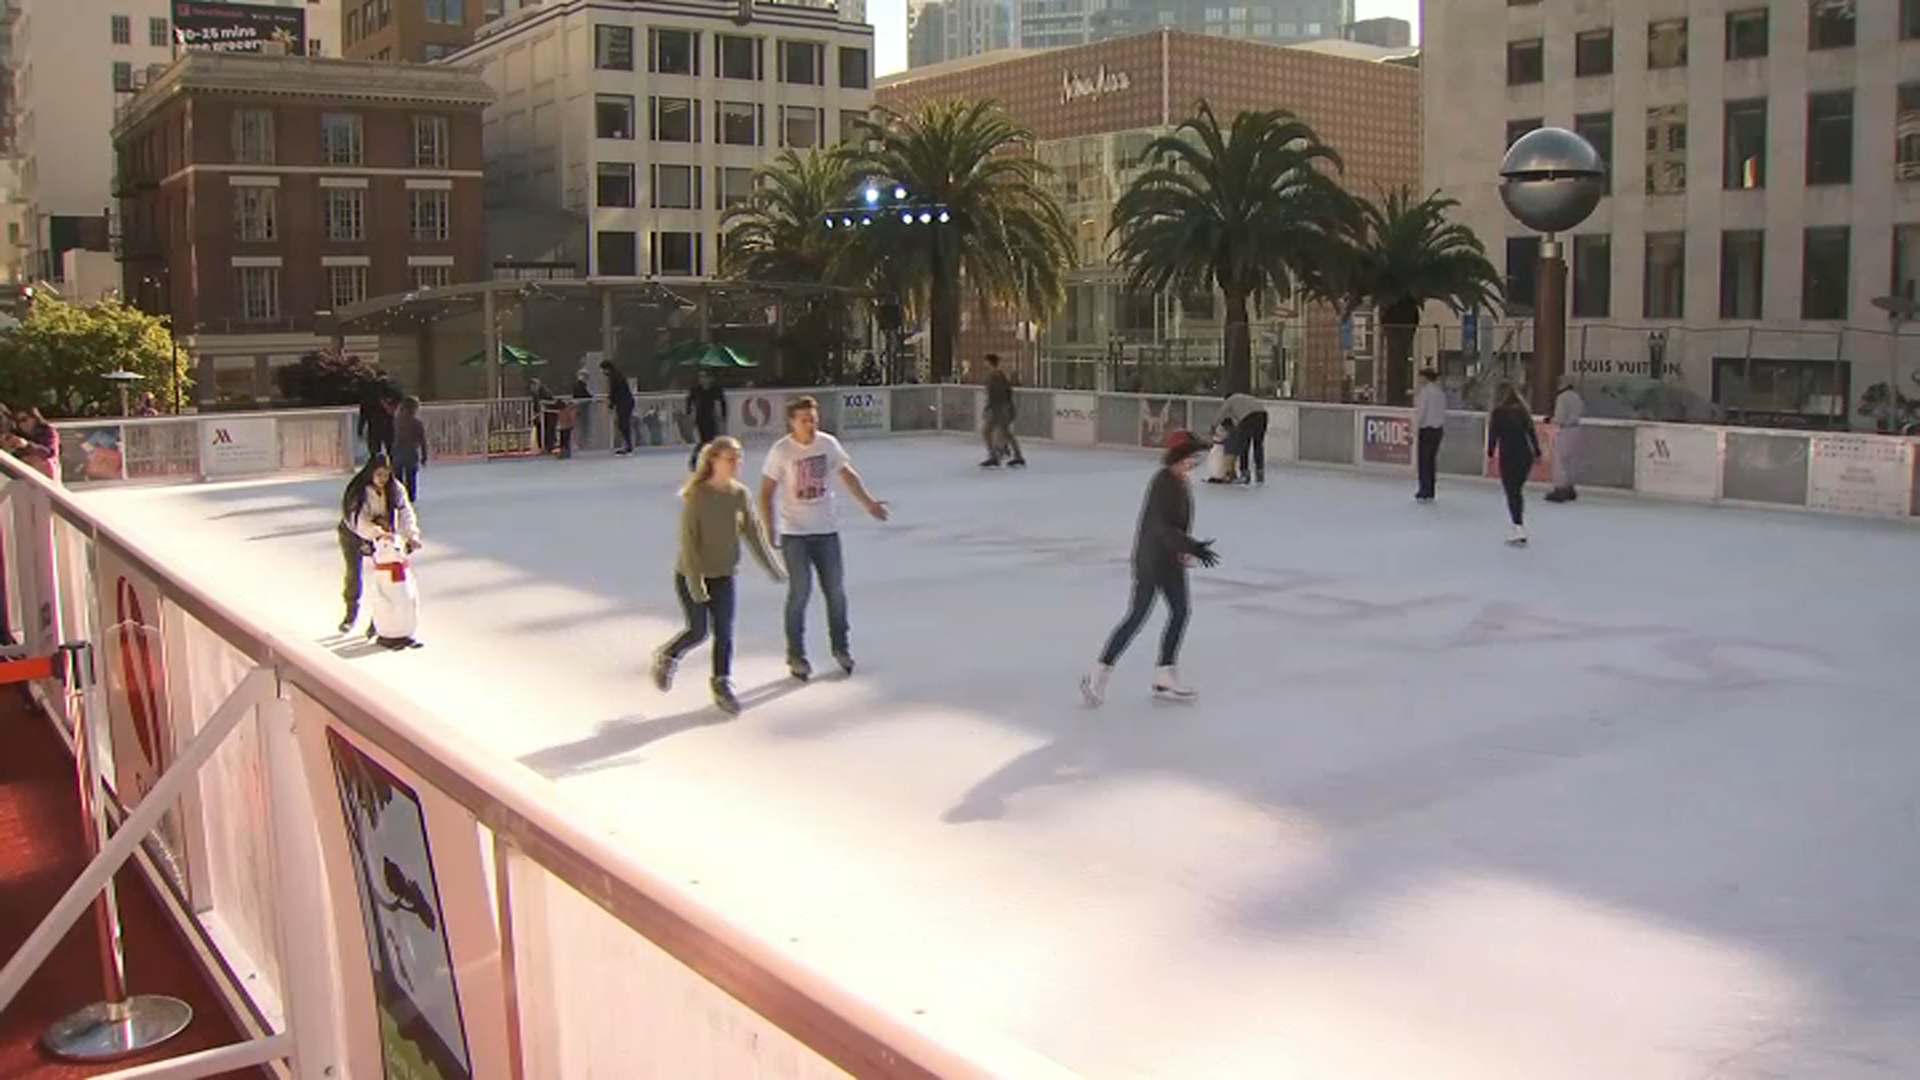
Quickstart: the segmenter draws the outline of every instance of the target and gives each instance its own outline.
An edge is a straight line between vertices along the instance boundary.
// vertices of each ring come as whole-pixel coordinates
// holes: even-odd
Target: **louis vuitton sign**
[[[1062,103],[1066,104],[1079,100],[1097,98],[1126,91],[1131,88],[1131,77],[1127,72],[1111,70],[1102,64],[1093,74],[1082,74],[1069,71],[1063,73],[1061,77]]]

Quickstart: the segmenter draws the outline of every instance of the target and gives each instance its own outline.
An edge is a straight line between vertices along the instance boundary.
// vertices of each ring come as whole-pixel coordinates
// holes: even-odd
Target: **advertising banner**
[[[1298,460],[1299,424],[1299,411],[1294,405],[1269,403],[1266,407],[1269,423],[1265,439],[1265,451],[1270,462],[1292,462]]]
[[[1552,423],[1541,423],[1536,421],[1535,428],[1541,451],[1529,473],[1528,480],[1534,483],[1546,483],[1551,481],[1551,471],[1553,456],[1555,451],[1556,431]],[[1497,454],[1486,458],[1483,476],[1487,478],[1498,479],[1500,475]]]
[[[235,417],[228,419],[208,419],[200,423],[200,457],[202,477],[213,478],[258,475],[276,472],[279,466],[279,452],[276,419],[269,417]]]
[[[260,52],[268,41],[282,42],[290,54],[304,55],[306,13],[303,6],[276,6],[183,0],[173,0],[172,17],[176,39],[182,49],[230,52]]]
[[[840,392],[838,430],[841,435],[860,435],[890,432],[890,391],[883,389]]]
[[[117,425],[65,425],[61,433],[60,460],[62,480],[69,485],[125,479],[122,427]]]
[[[1639,491],[1682,499],[1711,501],[1721,498],[1721,433],[1718,429],[1676,425],[1648,425],[1635,428],[1635,458],[1634,488]]]
[[[1095,394],[1056,393],[1053,397],[1052,439],[1065,445],[1089,447],[1097,444],[1097,417],[1098,400]]]
[[[1413,430],[1411,416],[1406,414],[1360,413],[1362,463],[1399,466],[1411,466],[1413,459]]]
[[[1909,450],[1912,461],[1911,504],[1910,515],[1915,516],[1920,516],[1920,442],[1909,442]]]
[[[768,445],[782,437],[786,431],[784,408],[787,395],[758,392],[749,392],[742,394],[728,394],[730,416],[727,432],[749,445]]]
[[[1811,443],[1806,504],[1809,508],[1831,512],[1888,517],[1908,517],[1912,500],[1911,483],[1910,444],[1901,440],[1865,435],[1834,435],[1813,437]]]

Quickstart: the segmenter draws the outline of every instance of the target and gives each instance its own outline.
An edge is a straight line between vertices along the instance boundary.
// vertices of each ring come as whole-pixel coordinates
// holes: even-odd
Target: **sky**
[[[876,41],[876,75],[886,75],[906,68],[906,16],[907,0],[868,0],[868,15],[875,27]],[[1357,0],[1357,19],[1388,16],[1402,18],[1415,23],[1417,40],[1419,0]]]

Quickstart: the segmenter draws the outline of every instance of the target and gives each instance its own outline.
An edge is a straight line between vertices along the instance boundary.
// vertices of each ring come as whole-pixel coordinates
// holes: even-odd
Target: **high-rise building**
[[[565,263],[596,277],[706,277],[717,269],[720,213],[749,192],[753,170],[786,148],[803,150],[836,144],[872,104],[872,27],[848,22],[835,9],[737,0],[641,0],[615,8],[582,0],[566,0],[516,12],[483,28],[474,44],[451,60],[478,66],[497,95],[486,115],[486,167],[489,243],[495,261]]]
[[[524,5],[520,0],[343,0],[344,6],[342,27],[343,55],[352,59],[418,63],[440,59],[470,44],[479,25]]]
[[[913,0],[908,9],[908,64],[912,69],[963,57],[1006,49],[1013,45],[1014,23],[1014,0]]]
[[[1355,21],[1344,28],[1343,36],[1348,40],[1383,48],[1396,49],[1409,48],[1412,44],[1412,25],[1405,20],[1388,16]]]
[[[910,8],[909,65],[915,67],[957,59],[1002,48],[1039,49],[1087,44],[1164,28],[1257,42],[1283,44],[1339,37],[1354,18],[1354,0],[1272,0],[1250,6],[1212,6],[1220,0],[1018,0],[927,0]],[[1007,29],[1003,36],[997,29],[1004,20]]]
[[[1539,238],[1509,219],[1499,198],[1497,170],[1509,144],[1544,124],[1577,130],[1609,165],[1607,194],[1587,222],[1560,239],[1570,268],[1568,370],[1586,380],[1652,379],[1682,386],[1751,421],[1797,425],[1875,427],[1920,409],[1920,347],[1890,333],[1889,314],[1873,302],[1890,294],[1913,299],[1920,276],[1920,0],[1741,0],[1676,4],[1634,0],[1576,6],[1525,0],[1428,0],[1423,20],[1425,182],[1462,201],[1461,218],[1481,235],[1507,278],[1510,300],[1526,311],[1533,305]]]

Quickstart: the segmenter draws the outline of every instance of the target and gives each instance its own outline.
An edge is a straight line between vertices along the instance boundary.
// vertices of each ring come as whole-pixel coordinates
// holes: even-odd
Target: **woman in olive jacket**
[[[1180,682],[1176,665],[1189,612],[1188,567],[1195,564],[1210,567],[1219,563],[1210,541],[1197,540],[1189,533],[1194,510],[1190,476],[1209,444],[1191,431],[1176,431],[1169,436],[1161,465],[1149,483],[1139,519],[1133,553],[1133,585],[1128,611],[1110,636],[1093,670],[1081,680],[1082,693],[1090,707],[1102,704],[1112,668],[1143,625],[1157,595],[1165,597],[1169,611],[1161,642],[1153,689],[1156,697],[1187,702],[1197,693]]]

